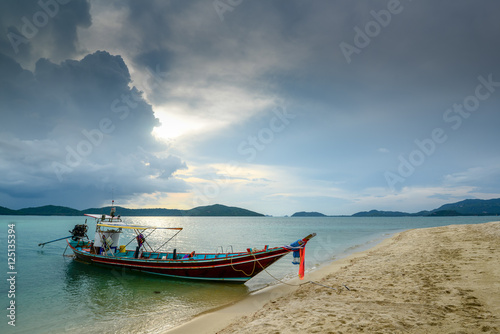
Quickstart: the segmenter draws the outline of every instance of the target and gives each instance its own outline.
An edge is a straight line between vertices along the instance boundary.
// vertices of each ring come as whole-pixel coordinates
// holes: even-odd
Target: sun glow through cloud
[[[201,119],[184,115],[179,117],[180,113],[176,113],[176,109],[155,108],[155,115],[160,121],[161,125],[157,127],[153,130],[153,135],[160,139],[167,140],[171,140],[186,134],[197,131],[209,125],[210,123]]]

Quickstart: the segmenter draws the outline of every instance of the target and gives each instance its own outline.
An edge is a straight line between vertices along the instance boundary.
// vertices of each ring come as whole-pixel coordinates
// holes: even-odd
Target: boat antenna
[[[116,208],[114,206],[114,187],[112,190],[112,205],[110,213],[110,216],[113,218],[114,217],[116,212]]]

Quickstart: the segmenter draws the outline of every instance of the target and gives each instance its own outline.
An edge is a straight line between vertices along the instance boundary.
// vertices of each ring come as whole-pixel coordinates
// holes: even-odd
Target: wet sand
[[[477,225],[461,225],[411,230],[400,233],[369,250],[338,261],[307,275],[304,281],[292,280],[289,285],[281,285],[261,291],[234,305],[202,315],[167,333],[217,333],[221,334],[238,333],[258,334],[281,333],[500,333],[500,221]]]

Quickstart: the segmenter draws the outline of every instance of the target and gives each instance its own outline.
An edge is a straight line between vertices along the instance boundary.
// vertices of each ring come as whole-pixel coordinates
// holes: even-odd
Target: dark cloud
[[[435,128],[442,128],[447,136],[396,189],[405,199],[416,188],[419,196],[437,199],[440,186],[451,196],[464,196],[464,191],[495,193],[496,182],[486,182],[488,174],[495,180],[499,166],[495,144],[500,138],[497,130],[500,95],[498,63],[500,59],[498,1],[482,1],[480,5],[470,1],[386,1],[345,2],[292,0],[227,2],[226,10],[214,6],[214,1],[126,1],[92,2],[75,1],[59,6],[59,12],[15,53],[6,33],[22,33],[25,16],[30,20],[41,9],[36,1],[0,3],[0,53],[0,89],[2,166],[11,168],[0,188],[11,197],[42,198],[45,190],[53,195],[62,189],[76,195],[86,179],[88,192],[118,183],[125,194],[143,194],[155,191],[182,191],[186,185],[170,176],[184,167],[183,159],[203,170],[206,164],[237,163],[287,170],[295,183],[319,185],[312,198],[321,198],[333,184],[358,205],[357,195],[365,191],[378,198],[390,197],[384,172],[396,173],[402,158],[408,160],[419,148],[415,141],[427,140]],[[193,120],[201,126],[171,144],[180,158],[163,153],[166,148],[154,140],[150,133],[158,124],[163,112],[167,119]],[[458,128],[444,118],[448,109],[474,95],[481,76],[495,81],[489,96],[470,114],[462,117]],[[296,117],[284,128],[273,132],[273,108],[282,104]],[[273,183],[273,190],[250,197],[296,198],[308,202],[291,184],[287,195]],[[72,171],[63,173],[61,183],[53,169],[53,162],[64,164]],[[81,49],[109,49],[85,56]],[[68,149],[91,153],[78,159]],[[228,185],[227,198],[237,198],[236,192]],[[477,167],[488,165],[487,173]],[[349,44],[351,53],[341,47]],[[424,208],[400,209],[415,211]]]
[[[30,65],[40,57],[48,57],[53,60],[58,61],[74,56],[79,50],[77,34],[77,28],[86,28],[91,25],[90,6],[89,2],[85,0],[50,0],[44,1],[29,0],[25,1],[0,1],[0,52],[9,55],[23,64]]]
[[[150,132],[159,124],[151,108],[137,89],[127,86],[131,83],[129,71],[122,58],[102,51],[86,56],[81,61],[67,60],[58,65],[46,59],[39,60],[33,73],[24,69],[11,58],[4,55],[0,57],[0,68],[4,68],[6,75],[1,78],[0,108],[2,117],[0,143],[0,169],[3,176],[0,185],[3,204],[14,203],[14,198],[25,198],[27,203],[38,204],[55,203],[83,207],[99,204],[110,196],[110,189],[114,187],[117,198],[124,198],[143,193],[184,191],[185,187],[182,182],[171,179],[176,170],[187,167],[179,158],[162,154],[166,147],[155,141]]]
[[[496,18],[500,5],[495,1],[482,2],[480,6],[473,2],[387,1],[356,2],[290,1],[285,5],[279,1],[246,1],[225,12],[221,22],[215,10],[207,5],[192,3],[174,11],[164,5],[153,2],[130,13],[128,19],[137,24],[143,36],[153,36],[141,42],[141,55],[150,51],[157,57],[138,60],[140,64],[161,64],[162,58],[168,61],[170,69],[180,69],[191,76],[194,90],[197,82],[224,88],[227,83],[250,90],[257,86],[274,89],[288,104],[298,118],[289,128],[279,134],[259,152],[254,162],[269,165],[320,166],[336,170],[340,162],[346,169],[338,174],[348,177],[358,191],[363,187],[388,187],[383,172],[398,169],[399,155],[407,158],[417,148],[415,141],[428,139],[433,129],[443,127],[448,137],[446,143],[437,146],[435,153],[405,181],[404,185],[416,187],[442,183],[448,172],[467,170],[495,152],[495,147],[485,144],[484,137],[489,137],[491,142],[499,138],[491,124],[498,124],[498,114],[495,110],[500,98],[498,91],[491,95],[471,117],[463,120],[465,125],[455,132],[443,118],[445,111],[474,93],[479,77],[491,75],[500,83],[498,68],[500,21]],[[210,132],[190,140],[189,152],[190,158],[245,161],[248,155],[238,154],[238,145],[268,127],[266,123],[271,106],[256,116],[248,117],[236,104],[228,113],[240,114],[246,120],[222,131]],[[167,19],[147,23],[143,10],[164,14]],[[170,99],[169,92],[158,90],[151,95],[159,102]],[[357,48],[348,58],[341,50],[341,42]],[[158,47],[168,48],[168,54],[156,51]],[[379,148],[386,148],[387,154],[377,154]],[[464,158],[472,153],[478,160]],[[198,108],[185,108],[186,114]],[[174,12],[183,20],[171,17]],[[190,103],[198,97],[189,96]],[[392,2],[398,8],[388,8]],[[234,80],[233,73],[242,81]]]
[[[133,39],[138,48],[128,49],[136,65],[144,72],[158,72],[157,82],[148,96],[153,102],[160,103],[182,98],[172,93],[165,79],[167,74],[178,83],[205,86],[214,85],[223,87],[227,84],[252,89],[256,87],[272,87],[278,92],[297,101],[314,100],[324,104],[338,106],[336,112],[352,113],[363,112],[367,107],[358,105],[360,101],[379,101],[381,96],[406,102],[413,97],[439,95],[443,98],[466,92],[469,82],[479,75],[495,72],[500,49],[495,42],[500,26],[496,16],[500,6],[496,1],[483,2],[481,6],[467,1],[438,3],[425,1],[373,1],[356,3],[319,1],[314,3],[297,0],[284,4],[280,1],[245,1],[224,12],[222,22],[211,2],[131,2],[123,27],[122,36],[145,36]],[[357,27],[366,35],[366,28],[378,27],[365,41],[366,45],[356,45]],[[347,58],[340,47],[342,42],[359,49]],[[388,12],[389,3],[400,3],[388,19],[383,17]],[[428,115],[440,105],[422,108]],[[401,109],[397,113],[412,114],[414,109]],[[377,19],[387,21],[381,25]]]

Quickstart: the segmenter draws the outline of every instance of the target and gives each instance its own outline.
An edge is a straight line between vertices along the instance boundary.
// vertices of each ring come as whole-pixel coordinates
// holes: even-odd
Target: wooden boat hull
[[[117,253],[105,255],[92,254],[88,248],[83,248],[68,240],[68,244],[74,253],[76,260],[87,263],[96,264],[112,268],[126,268],[152,274],[188,279],[235,282],[244,283],[287,254],[292,250],[284,247],[277,247],[254,252],[248,252],[224,254],[197,254],[195,258],[191,259],[162,259],[159,255],[165,255],[168,253],[154,254],[156,258],[138,258],[122,256]]]

